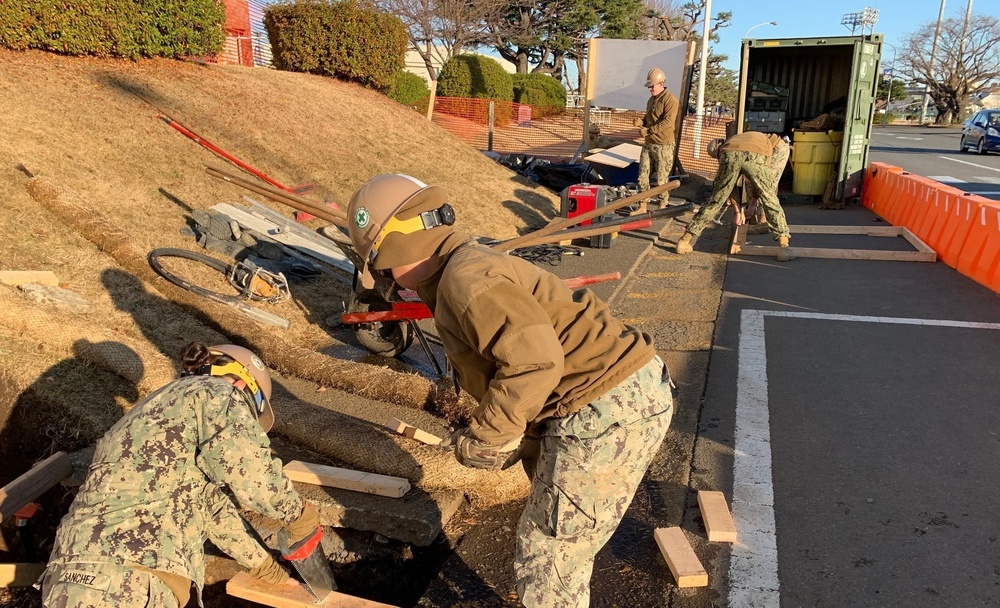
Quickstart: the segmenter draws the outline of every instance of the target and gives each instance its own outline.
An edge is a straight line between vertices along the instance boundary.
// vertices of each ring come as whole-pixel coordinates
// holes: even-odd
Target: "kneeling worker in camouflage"
[[[270,404],[271,380],[261,360],[245,348],[229,345],[209,347],[196,342],[188,346],[182,356],[187,375],[165,386],[129,411],[98,442],[88,476],[59,527],[42,586],[44,606],[62,608],[105,607],[111,608],[182,607],[189,602],[192,583],[196,584],[199,606],[204,579],[204,543],[206,539],[250,570],[251,575],[273,584],[296,584],[252,535],[240,516],[234,497],[240,506],[284,522],[293,544],[322,537],[316,511],[299,498],[277,460],[272,459],[266,434],[275,420]]]
[[[778,261],[790,261],[796,256],[789,246],[790,235],[783,211],[777,197],[777,186],[771,162],[775,148],[784,143],[778,135],[755,132],[745,132],[734,136],[723,142],[717,139],[708,144],[708,153],[719,160],[719,168],[714,182],[712,195],[695,215],[676,245],[676,253],[681,254],[690,253],[697,238],[718,213],[730,196],[739,177],[743,175],[758,195],[772,234],[779,244]]]
[[[518,457],[531,480],[531,493],[519,522],[515,571],[520,599],[527,608],[588,606],[594,556],[614,533],[667,430],[672,414],[672,398],[665,366],[657,355],[650,337],[614,319],[608,306],[588,290],[570,291],[559,278],[522,259],[484,247],[453,227],[454,213],[443,190],[404,175],[381,175],[366,182],[353,196],[348,207],[349,231],[356,250],[367,261],[361,280],[370,282],[370,272],[390,274],[401,287],[415,290],[433,313],[435,324],[460,385],[479,401],[469,426],[447,439],[461,465],[495,470],[516,464]]]

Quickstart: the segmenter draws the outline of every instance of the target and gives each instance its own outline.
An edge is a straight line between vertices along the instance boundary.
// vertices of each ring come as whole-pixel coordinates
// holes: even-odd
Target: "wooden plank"
[[[392,606],[333,591],[320,602],[316,602],[316,598],[304,586],[274,585],[255,579],[245,572],[240,572],[227,582],[226,590],[229,595],[276,608],[394,608]]]
[[[58,286],[59,282],[57,276],[52,271],[0,271],[0,282],[12,286],[31,283],[53,286]]]
[[[605,165],[618,168],[624,168],[638,161],[642,150],[642,146],[627,143],[623,143],[616,146],[588,156],[583,158],[584,161]]]
[[[936,261],[937,252],[923,241],[906,227],[900,227],[901,232],[901,236],[905,239],[920,252],[931,253],[935,256],[935,260],[930,261]]]
[[[678,527],[660,528],[654,531],[654,538],[675,579],[677,586],[682,588],[691,587],[703,587],[708,585],[708,575],[687,540],[682,530]]]
[[[814,225],[790,225],[789,230],[793,235],[800,234],[821,234],[844,235],[859,235],[874,236],[895,237],[902,236],[902,232],[903,228],[895,226],[836,226]]]
[[[0,587],[26,587],[31,586],[40,578],[46,567],[46,563],[13,563],[9,564],[0,564]]]
[[[272,222],[229,204],[221,203],[213,206],[211,210],[227,215],[241,225],[265,235],[278,242],[293,248],[314,258],[350,273],[354,271],[353,265],[349,260],[340,250],[335,248],[336,243],[328,239],[329,244],[320,244],[281,227]]]
[[[698,503],[707,532],[709,542],[725,542],[734,543],[737,539],[737,532],[724,493],[717,491],[698,491]]]
[[[403,497],[412,487],[407,479],[341,468],[296,460],[284,465],[283,472],[293,481],[349,490],[394,498]]]
[[[72,473],[72,467],[68,454],[60,451],[34,466],[30,470],[0,489],[0,521],[4,521],[19,510]]]
[[[419,429],[392,417],[385,426],[395,432],[429,445],[437,445],[441,443],[442,439],[436,436]]]
[[[936,253],[932,252],[912,251],[884,251],[855,249],[805,248],[793,246],[797,258],[848,259],[886,261],[930,262],[936,261]],[[771,257],[776,256],[780,248],[775,246],[739,245],[735,253],[744,255],[767,256]]]

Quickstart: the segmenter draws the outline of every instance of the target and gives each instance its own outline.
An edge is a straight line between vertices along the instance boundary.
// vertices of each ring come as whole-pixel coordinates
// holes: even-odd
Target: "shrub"
[[[17,50],[33,48],[72,55],[114,56],[133,59],[143,56],[177,57],[215,55],[221,50],[224,38],[225,8],[221,0],[79,0],[72,2],[57,0],[7,0],[0,2],[0,46]]]
[[[306,0],[290,4],[270,6],[265,12],[264,22],[272,47],[274,66],[281,70],[319,74],[356,82],[381,91],[388,91],[393,83],[397,72],[403,68],[408,32],[397,17],[363,7],[351,0],[336,2]]]
[[[388,96],[398,102],[404,105],[411,106],[417,105],[420,100],[424,98],[429,97],[430,93],[429,87],[424,79],[410,72],[401,69],[396,75],[392,85],[388,92]]]
[[[444,97],[482,98],[506,101],[513,101],[513,86],[511,77],[496,60],[482,55],[464,54],[450,58],[443,66],[438,80],[437,95]]]
[[[556,79],[545,74],[513,74],[514,102],[531,105],[534,111],[534,116],[539,117],[562,113],[566,105],[566,91],[564,86]]]

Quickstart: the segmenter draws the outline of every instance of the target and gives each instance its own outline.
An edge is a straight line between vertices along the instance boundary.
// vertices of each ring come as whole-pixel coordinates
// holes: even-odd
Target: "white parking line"
[[[765,316],[792,318],[1000,330],[1000,323],[965,322],[961,321],[844,315],[786,311],[742,310],[740,330],[734,448],[734,479],[732,512],[738,533],[738,542],[733,545],[729,573],[730,584],[729,603],[730,608],[780,608],[780,594],[770,438],[765,331]]]
[[[928,176],[928,178],[937,181],[944,183],[966,183],[965,181],[951,176],[943,175],[945,176]]]
[[[971,162],[967,161],[939,155],[938,157],[942,159],[964,164],[992,171],[1000,172],[1000,169],[986,166]]]
[[[906,140],[921,141],[924,139],[920,137],[917,137],[897,136],[896,138],[899,139]]]

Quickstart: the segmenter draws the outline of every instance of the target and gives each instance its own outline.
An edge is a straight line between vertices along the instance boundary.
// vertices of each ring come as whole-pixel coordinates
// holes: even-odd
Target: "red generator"
[[[608,204],[608,187],[603,185],[577,184],[566,187],[561,194],[561,203],[560,216],[566,218],[572,218]],[[610,248],[614,235],[613,233],[590,237],[590,246],[596,248]],[[615,218],[614,212],[589,220],[582,221],[580,225],[585,226]]]

